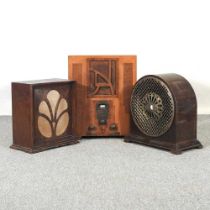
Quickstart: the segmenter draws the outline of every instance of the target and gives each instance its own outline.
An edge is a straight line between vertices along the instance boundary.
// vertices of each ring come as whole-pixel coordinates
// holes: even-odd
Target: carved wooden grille
[[[88,64],[89,72],[88,96],[99,95],[116,95],[116,77],[117,65],[117,61],[112,59],[96,60],[92,60],[94,59],[90,60],[89,60]]]

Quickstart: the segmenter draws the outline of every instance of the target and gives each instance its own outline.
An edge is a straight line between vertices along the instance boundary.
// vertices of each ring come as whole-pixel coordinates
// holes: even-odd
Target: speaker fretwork
[[[134,122],[139,129],[146,135],[156,137],[163,135],[170,128],[174,118],[174,101],[171,93],[167,85],[157,78],[151,77],[147,77],[139,81],[135,86],[132,94],[131,103],[131,109],[132,115]]]

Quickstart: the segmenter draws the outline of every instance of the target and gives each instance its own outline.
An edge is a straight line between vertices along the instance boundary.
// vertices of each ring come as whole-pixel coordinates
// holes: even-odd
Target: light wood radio
[[[78,116],[73,118],[76,131],[78,133],[82,136],[124,136],[129,133],[130,125],[130,115],[129,108],[131,92],[136,80],[136,56],[68,56],[69,80],[76,80],[77,83],[76,88],[76,112],[74,113]]]

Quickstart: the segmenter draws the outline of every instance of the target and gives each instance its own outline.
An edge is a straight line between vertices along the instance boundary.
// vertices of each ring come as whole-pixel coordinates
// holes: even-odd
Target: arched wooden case
[[[75,82],[73,81],[57,79],[48,79],[50,80],[45,80],[21,82],[12,82],[12,97],[13,131],[13,144],[11,148],[20,150],[31,153],[39,152],[48,149],[66,145],[78,143],[79,138],[74,131],[73,118],[73,113],[75,109],[75,100],[74,96]]]
[[[69,79],[76,80],[77,84],[76,93],[76,110],[77,118],[74,117],[74,122],[76,130],[81,136],[123,136],[129,134],[130,124],[129,102],[131,91],[133,86],[136,81],[136,56],[68,56],[69,70]]]
[[[195,92],[189,82],[183,77],[179,75],[175,74],[163,74],[161,75],[148,75],[140,79],[134,86],[131,98],[131,110],[132,114],[131,123],[131,130],[129,135],[125,137],[125,142],[132,142],[169,150],[175,154],[180,154],[184,150],[195,148],[202,148],[201,143],[197,139],[197,104]],[[171,105],[171,109],[165,104],[161,105],[161,98],[169,103],[169,99],[162,95],[160,87],[162,91],[167,91],[171,98],[173,102]],[[132,100],[134,100],[134,95],[138,92],[143,96],[142,92],[149,93],[148,99],[147,100],[143,97],[136,100],[136,107],[133,106]],[[159,126],[159,136],[149,136],[146,132],[154,134],[152,128],[153,122]],[[168,122],[164,128],[162,123],[166,117],[167,111],[170,116],[170,110],[174,111],[173,117],[170,122],[167,117]],[[157,108],[160,106],[159,113],[163,110],[167,110],[158,116],[158,112],[153,114],[157,105]],[[151,122],[147,128],[145,126],[148,122],[150,123],[150,119],[155,117],[157,114],[156,121]],[[154,86],[151,82],[153,79],[158,80],[159,86]],[[138,115],[144,116],[145,122],[138,119]],[[152,79],[150,82],[146,83],[148,79]],[[142,132],[141,128],[142,128],[146,131]],[[134,111],[133,110],[140,108],[138,109],[140,110]],[[162,130],[166,127],[166,131]],[[146,111],[144,112],[144,106]]]

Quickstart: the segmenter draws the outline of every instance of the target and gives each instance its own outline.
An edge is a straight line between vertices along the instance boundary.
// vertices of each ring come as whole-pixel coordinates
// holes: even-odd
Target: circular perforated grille
[[[140,130],[144,134],[149,136],[156,137],[160,136],[167,132],[171,125],[173,121],[174,115],[174,101],[171,93],[169,89],[165,83],[158,78],[151,76],[146,76],[137,82],[132,93],[131,100],[131,110],[133,119],[136,125]]]

